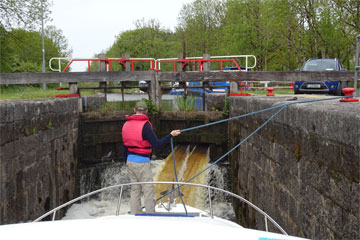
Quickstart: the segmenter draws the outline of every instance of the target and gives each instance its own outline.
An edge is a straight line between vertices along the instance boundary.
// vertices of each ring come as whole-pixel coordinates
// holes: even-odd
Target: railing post
[[[116,215],[117,216],[119,216],[121,204],[122,194],[123,190],[123,186],[121,186],[119,197],[117,206]]]
[[[74,94],[78,93],[78,91],[77,82],[70,82],[69,85],[69,92],[70,94]]]
[[[358,75],[359,69],[360,71],[359,61],[359,57],[360,39],[360,33],[356,38],[356,48],[355,61],[354,78],[354,88],[355,90],[354,97],[359,97],[360,95],[359,91],[357,89]]]
[[[267,233],[268,231],[268,227],[267,218],[265,215],[264,219],[265,217],[264,221],[265,219],[265,229]]]
[[[105,62],[106,61],[99,61],[99,72],[104,72],[106,71]],[[104,59],[105,58],[105,54],[101,53],[103,54],[98,54],[98,56],[96,56],[100,59]]]
[[[179,88],[183,88],[184,90],[185,91],[183,93],[186,100],[187,96],[187,89],[186,82],[179,82]],[[183,72],[186,70],[182,68],[182,64],[183,63],[179,62],[176,64],[176,68],[177,72]],[[179,54],[178,57],[179,61],[180,60],[184,58],[184,55],[183,54]]]
[[[161,88],[160,83],[159,81],[161,72],[159,72],[153,71],[152,79],[148,87],[148,91],[149,99],[153,101],[152,102],[157,108],[159,112],[161,108]]]
[[[237,82],[231,81],[230,84],[230,93],[237,93],[238,89],[238,85]]]
[[[209,83],[204,81],[202,84],[202,90],[203,88],[202,94],[203,94],[202,98],[203,102],[203,111],[206,111],[206,87],[208,87]],[[203,63],[203,72],[210,72],[210,61],[207,61]],[[204,53],[203,55],[203,59],[210,59],[210,54],[208,54]]]
[[[105,100],[106,103],[107,99],[107,82],[105,81],[100,81],[99,84],[99,88],[104,88]],[[106,70],[105,61],[99,61],[99,72],[105,72]],[[105,54],[101,53],[103,54],[98,54],[98,58],[101,59],[105,58]]]
[[[159,82],[161,72],[154,72],[154,80],[155,90],[154,103],[159,111],[161,111],[161,104],[162,92],[161,85],[160,80]]]
[[[210,61],[205,61],[203,64],[203,72],[209,72],[210,70]],[[204,55],[203,53],[203,59],[209,59],[211,58],[210,54],[205,53]]]
[[[122,108],[125,109],[125,105],[124,92],[126,83],[125,81],[121,81],[121,88],[122,104]],[[128,71],[126,72],[130,71],[130,62],[128,61],[125,62],[125,67],[122,67],[123,72],[124,71]],[[122,58],[129,59],[130,59],[130,54],[125,54],[127,53],[123,54]],[[118,86],[119,81],[115,81],[115,85]]]
[[[212,189],[208,188],[208,192],[209,202],[210,214],[211,218],[214,218],[212,205],[211,196],[211,190]]]

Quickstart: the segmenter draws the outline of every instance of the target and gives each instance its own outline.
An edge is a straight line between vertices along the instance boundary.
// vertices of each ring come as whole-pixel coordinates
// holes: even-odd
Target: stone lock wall
[[[7,224],[34,220],[46,212],[61,204],[74,198],[76,193],[75,186],[76,180],[75,175],[77,167],[77,143],[79,118],[78,109],[78,99],[43,99],[39,100],[0,101],[0,194],[0,224]]]
[[[237,149],[231,156],[233,191],[238,194],[245,197],[266,212],[280,224],[288,234],[298,236],[315,239],[360,239],[359,227],[360,205],[359,165],[360,125],[360,103],[341,103],[337,100],[322,102],[301,104],[289,106],[266,126]],[[252,112],[288,102],[288,97],[260,97],[230,97],[230,107],[231,117]],[[276,110],[243,118],[229,122],[229,131],[230,145],[234,146],[247,136],[273,114]],[[235,204],[236,212],[240,223],[246,226],[254,226],[264,229],[264,218],[243,204]]]
[[[80,114],[79,143],[79,150],[80,168],[90,166],[96,164],[116,161],[117,162],[125,162],[125,161],[122,155],[122,127],[126,120],[125,115],[129,115],[133,114],[133,111],[118,111],[114,112],[108,112],[104,113],[96,112],[86,112]]]

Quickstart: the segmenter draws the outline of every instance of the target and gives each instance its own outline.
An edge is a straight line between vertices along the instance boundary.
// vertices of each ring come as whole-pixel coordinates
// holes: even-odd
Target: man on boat
[[[146,182],[153,181],[153,176],[150,161],[152,150],[152,148],[159,149],[165,146],[169,142],[171,138],[179,135],[181,130],[174,130],[169,134],[159,140],[152,129],[152,126],[147,115],[148,111],[146,103],[143,100],[136,103],[134,110],[135,114],[130,116],[126,116],[127,120],[123,126],[122,130],[123,146],[123,154],[127,162],[127,171],[131,182]],[[130,208],[131,214],[135,214],[142,213],[141,202],[141,194],[143,191],[145,206],[146,213],[155,213],[155,193],[153,184],[144,184],[142,185],[132,185],[131,189]]]

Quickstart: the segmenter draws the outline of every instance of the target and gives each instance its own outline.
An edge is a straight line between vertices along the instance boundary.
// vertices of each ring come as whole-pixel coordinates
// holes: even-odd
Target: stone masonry
[[[0,224],[7,224],[34,220],[46,212],[61,204],[74,198],[75,190],[75,176],[77,165],[77,141],[79,117],[77,99],[43,99],[39,100],[0,101],[0,219]],[[62,217],[60,212],[57,217]]]
[[[360,125],[360,103],[342,103],[337,100],[292,105],[286,108],[267,125],[232,153],[231,160],[234,192],[246,198],[266,212],[280,224],[288,234],[298,236],[315,239],[360,239],[359,227],[360,205],[359,165]],[[290,102],[289,96],[277,96],[273,97],[259,96],[250,97],[230,97],[230,116],[235,116]],[[274,110],[258,114],[229,122],[229,131],[230,145],[234,146],[246,137],[278,110]],[[235,205],[237,216],[240,223],[247,226],[265,229],[263,217],[255,214],[253,210],[241,203]],[[298,97],[298,100],[307,100],[315,98]],[[275,231],[272,226],[270,230]]]

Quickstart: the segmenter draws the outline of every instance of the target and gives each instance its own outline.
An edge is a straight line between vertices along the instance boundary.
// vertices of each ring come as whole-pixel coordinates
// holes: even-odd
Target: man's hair
[[[147,109],[147,106],[145,102],[141,100],[142,101],[138,101],[135,106],[136,111],[139,112],[145,113]]]

